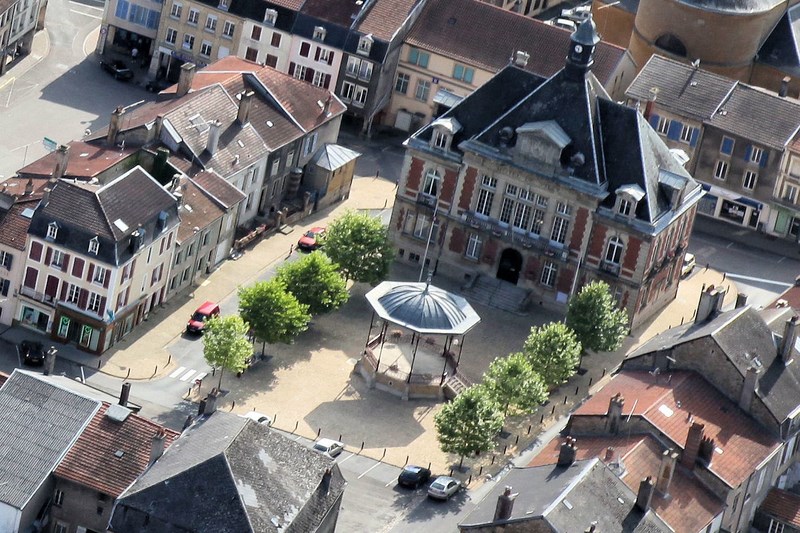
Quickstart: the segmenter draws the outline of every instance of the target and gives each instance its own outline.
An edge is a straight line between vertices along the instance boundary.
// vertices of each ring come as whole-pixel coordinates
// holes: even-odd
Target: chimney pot
[[[750,413],[751,404],[755,393],[758,381],[759,368],[755,364],[751,364],[746,371],[742,385],[739,402],[739,407],[746,412]]]
[[[242,93],[240,97],[238,110],[237,119],[240,125],[245,125],[249,120],[249,116],[252,105],[252,100],[254,95],[254,91],[247,91]]]
[[[177,98],[188,94],[191,88],[196,67],[193,63],[184,63],[181,67],[176,93]]]
[[[786,97],[788,94],[789,84],[791,81],[791,77],[787,76],[782,79],[779,92],[779,96],[782,97]]]
[[[618,393],[610,399],[606,423],[606,431],[612,434],[615,434],[619,432],[624,404],[624,397],[622,397],[621,393]]]
[[[515,52],[514,59],[514,65],[518,67],[524,68],[527,66],[530,56],[530,54],[524,51],[519,50]]]
[[[222,124],[219,120],[215,120],[209,123],[209,128],[208,133],[206,150],[207,150],[209,154],[214,155],[217,149],[221,132],[221,128]]]
[[[562,443],[559,452],[559,456],[557,462],[557,466],[568,466],[574,463],[577,451],[576,440],[568,436],[564,443]]]
[[[127,407],[127,405],[130,393],[131,385],[128,381],[122,384],[119,400],[118,404],[124,407]]]
[[[151,465],[163,455],[166,433],[163,429],[159,429],[153,437],[152,442],[150,458],[149,464]]]
[[[695,324],[700,324],[712,319],[721,309],[725,294],[724,290],[718,289],[713,285],[709,285],[701,294],[697,309],[695,319]]]
[[[513,510],[514,502],[518,495],[518,493],[512,493],[512,486],[506,486],[502,494],[498,498],[495,512],[493,522],[509,520],[511,518]]]

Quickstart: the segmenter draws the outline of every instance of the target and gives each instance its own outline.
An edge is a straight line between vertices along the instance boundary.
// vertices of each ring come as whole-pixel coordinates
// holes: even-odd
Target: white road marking
[[[69,10],[69,11],[76,14],[90,18],[100,20],[102,20],[102,15],[96,15],[72,9]]]
[[[201,380],[205,378],[208,374],[207,372],[203,372],[195,376],[195,380]]]
[[[365,475],[375,468],[381,464],[383,464],[381,462],[377,462],[377,463],[365,471],[360,475],[359,474],[358,479],[360,479]]]
[[[727,278],[739,279],[739,280],[756,282],[759,283],[775,285],[787,288],[791,287],[793,284],[789,283],[771,280],[766,279],[747,276],[727,273]]]
[[[184,375],[180,377],[180,381],[185,382],[189,380],[196,372],[195,370],[188,370]]]
[[[349,451],[350,455],[346,457],[339,461],[338,460],[338,464],[340,464],[344,462],[354,456],[355,454]]]
[[[75,6],[85,7],[89,9],[95,9],[93,10],[103,11],[105,7],[99,6],[94,6],[83,3],[70,0],[69,3],[74,5]]]
[[[169,376],[171,378],[176,378],[182,373],[186,370],[186,367],[181,366],[176,370],[172,372]]]

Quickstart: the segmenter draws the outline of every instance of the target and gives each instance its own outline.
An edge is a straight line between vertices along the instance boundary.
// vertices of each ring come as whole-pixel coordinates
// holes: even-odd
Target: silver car
[[[461,481],[448,476],[440,476],[428,487],[428,496],[436,499],[447,500],[461,488]]]
[[[321,438],[316,441],[313,446],[313,450],[318,452],[328,457],[333,458],[341,454],[344,448],[344,444],[338,441],[325,438]]]

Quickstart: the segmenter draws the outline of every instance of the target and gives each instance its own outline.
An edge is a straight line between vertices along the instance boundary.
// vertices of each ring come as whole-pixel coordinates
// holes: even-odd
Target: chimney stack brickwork
[[[177,86],[176,95],[178,98],[188,94],[191,88],[196,67],[193,63],[186,63],[181,66],[181,70],[179,74],[179,78]]]
[[[651,502],[655,487],[652,476],[648,476],[640,482],[639,488],[635,504],[643,513],[650,509]]]
[[[751,365],[746,371],[740,392],[739,407],[746,412],[750,413],[753,399],[756,391],[758,380],[759,370],[755,365]]]
[[[512,486],[506,486],[502,494],[498,498],[495,512],[493,522],[504,521],[511,518],[513,511],[514,502],[518,495],[518,493],[512,493]]]
[[[565,441],[561,445],[557,462],[557,466],[569,466],[575,462],[577,451],[576,440],[571,437],[567,437]]]
[[[620,431],[620,426],[624,404],[624,398],[620,393],[618,393],[610,399],[606,423],[606,431],[612,434],[616,434]]]
[[[779,349],[779,354],[784,363],[788,363],[794,356],[794,350],[798,335],[798,324],[800,324],[800,316],[795,315],[785,322],[784,332]]]
[[[656,483],[655,489],[665,497],[669,497],[669,489],[679,455],[679,454],[671,449],[663,451],[658,477]]]
[[[106,143],[110,146],[114,146],[116,143],[116,139],[118,135],[121,124],[121,118],[125,111],[122,106],[118,106],[112,113],[111,116],[107,134]]]
[[[240,125],[246,125],[249,121],[249,116],[251,109],[254,92],[252,91],[247,91],[241,94],[239,104],[237,116],[237,120]]]
[[[689,469],[693,469],[699,453],[701,443],[704,436],[704,425],[696,422],[693,422],[689,430],[680,462],[683,466]]]
[[[696,310],[695,323],[699,324],[714,318],[721,309],[725,294],[723,290],[711,285],[701,293],[699,302]]]

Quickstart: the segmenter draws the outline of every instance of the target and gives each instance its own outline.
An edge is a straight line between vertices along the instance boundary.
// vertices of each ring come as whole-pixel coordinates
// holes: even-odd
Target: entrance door
[[[512,248],[507,248],[502,253],[498,267],[497,274],[497,278],[514,284],[518,282],[520,272],[522,264],[522,257],[519,251]]]

